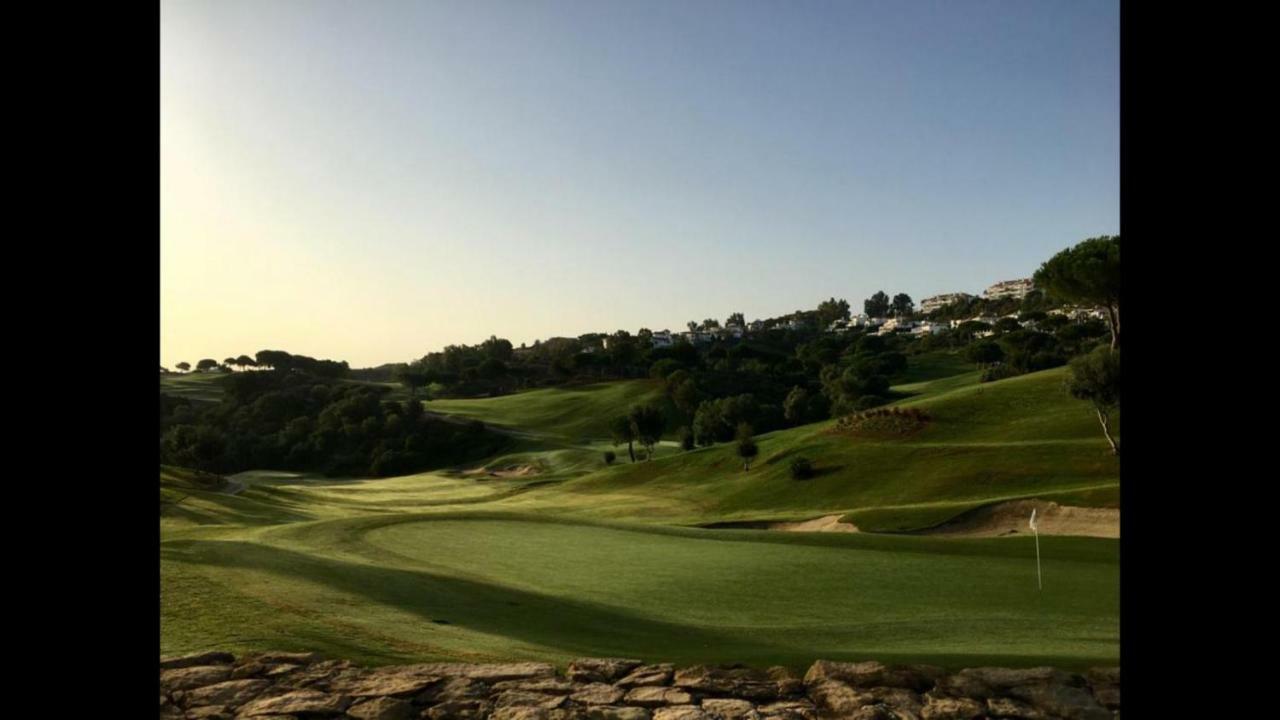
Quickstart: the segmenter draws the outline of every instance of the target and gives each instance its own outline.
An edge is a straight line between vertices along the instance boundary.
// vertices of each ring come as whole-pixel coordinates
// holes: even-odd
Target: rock
[[[739,699],[704,699],[701,704],[702,710],[715,720],[758,720],[759,714],[751,702]]]
[[[925,720],[974,720],[983,716],[985,711],[985,705],[973,699],[965,697],[955,697],[935,696],[931,694],[926,696],[926,702],[921,711],[921,717]]]
[[[882,704],[874,704],[861,707],[847,716],[848,720],[899,720],[897,715]]]
[[[885,687],[903,688],[921,692],[931,689],[938,680],[946,675],[942,668],[926,665],[907,665],[890,667],[878,662],[847,663],[818,660],[808,670],[804,679],[806,684],[811,685],[827,680],[837,680],[856,688]]]
[[[182,717],[186,720],[230,720],[234,717],[230,708],[220,705],[205,706],[189,709]]]
[[[579,658],[570,663],[566,672],[566,677],[572,682],[603,683],[611,683],[623,677],[643,663],[639,660],[616,658]]]
[[[312,652],[265,652],[255,654],[252,659],[265,664],[278,664],[309,665],[320,661],[323,659],[320,654]]]
[[[1022,700],[1048,715],[1069,720],[1112,720],[1112,713],[1102,706],[1087,688],[1084,678],[1049,667],[1017,669],[981,667],[965,669],[938,682],[937,689],[939,693],[956,697],[982,699],[1006,697]]]
[[[594,706],[580,710],[580,716],[586,720],[650,720],[651,715],[648,709],[637,707],[607,706]]]
[[[636,705],[644,707],[656,707],[672,705],[685,705],[694,702],[691,694],[682,690],[664,687],[643,686],[630,689],[625,695],[624,702],[629,705]]]
[[[469,678],[450,678],[437,685],[427,689],[415,698],[414,702],[418,704],[431,704],[455,701],[478,700],[486,699],[489,694],[489,686],[482,682]]]
[[[421,694],[424,690],[442,681],[439,675],[421,675],[412,673],[376,672],[356,679],[331,682],[330,687],[333,691],[356,697],[386,696],[405,697]]]
[[[1033,684],[1015,687],[1008,690],[1009,696],[1025,701],[1050,715],[1067,720],[1112,720],[1113,714],[1102,706],[1098,701],[1087,689],[1065,685]]]
[[[614,684],[625,688],[645,686],[656,686],[667,685],[671,680],[674,668],[672,664],[658,664],[654,665],[644,665],[637,668]]]
[[[432,707],[423,713],[423,717],[433,720],[465,720],[473,718],[486,718],[490,711],[490,704],[482,700],[451,700],[443,702]]]
[[[1120,670],[1117,666],[1113,668],[1093,668],[1086,675],[1088,686],[1099,703],[1110,710],[1118,710],[1120,706]]]
[[[162,670],[160,674],[160,682],[161,688],[172,691],[177,690],[186,690],[222,682],[231,679],[232,669],[229,665],[204,665]]]
[[[559,707],[564,704],[566,697],[562,695],[552,695],[512,690],[497,693],[495,704],[497,708],[514,707],[535,707],[548,710]]]
[[[783,701],[762,705],[757,708],[762,718],[770,720],[813,720],[819,716],[816,706],[807,700],[796,700],[794,701]]]
[[[495,691],[517,690],[521,691],[568,695],[580,687],[570,682],[557,678],[546,678],[531,680],[514,680],[495,683],[491,688]]]
[[[757,669],[749,668],[702,666],[694,666],[676,671],[672,682],[675,686],[697,691],[701,693],[757,700],[769,700],[778,698],[778,683],[765,672]]]
[[[810,686],[809,691],[809,696],[819,708],[831,713],[846,714],[875,702],[875,698],[869,693],[857,691],[843,682],[832,680],[824,680]]]
[[[404,666],[399,670],[442,676],[446,678],[453,677],[465,677],[490,683],[495,683],[500,681],[556,677],[554,666],[548,663],[530,662],[515,663],[483,664],[449,663],[432,663]]]
[[[353,666],[349,661],[335,660],[328,660],[304,666],[295,666],[295,670],[281,677],[277,676],[276,682],[282,686],[297,689],[309,688],[329,691],[332,684],[344,682],[349,683],[369,675],[371,671]],[[257,663],[264,675],[276,666],[263,663]]]
[[[494,711],[490,717],[491,720],[549,720],[548,714],[547,710],[539,707],[515,706],[500,707]]]
[[[415,709],[408,701],[391,697],[380,697],[363,701],[348,708],[346,712],[350,717],[360,720],[409,720],[415,715]]]
[[[699,707],[691,705],[681,705],[679,706],[665,707],[655,710],[653,714],[653,720],[709,720],[708,717]]]
[[[988,698],[987,703],[987,714],[993,718],[1015,718],[1021,720],[1053,720],[1049,716],[1029,704],[1009,698]]]
[[[160,659],[160,670],[219,664],[229,664],[234,662],[234,656],[229,653],[221,652],[206,652],[204,653],[196,653],[179,656],[173,656]]]
[[[351,703],[351,698],[341,695],[336,695],[313,690],[296,690],[285,694],[261,699],[249,703],[240,709],[240,716],[250,717],[277,714],[340,715]]]
[[[272,667],[260,662],[250,661],[234,666],[230,672],[230,679],[243,679],[261,677]]]
[[[918,716],[924,706],[918,694],[910,690],[899,688],[872,688],[865,691],[877,702],[883,704],[900,715],[907,716]]]
[[[267,681],[256,679],[245,680],[231,680],[178,693],[175,698],[186,707],[217,705],[225,705],[237,707],[256,698],[271,685]]]
[[[785,697],[803,694],[805,689],[803,678],[798,676],[788,668],[780,666],[774,666],[766,670],[767,676],[776,683],[779,696]]]
[[[601,682],[584,685],[571,695],[570,699],[576,703],[587,705],[613,705],[621,701],[625,694],[623,689]]]
[[[1014,687],[1033,685],[1065,685],[1071,683],[1071,676],[1061,671],[1048,667],[1017,669],[981,667],[964,669],[953,675],[943,677],[937,682],[936,689],[938,693],[952,696],[985,699],[989,697],[1005,695]]]

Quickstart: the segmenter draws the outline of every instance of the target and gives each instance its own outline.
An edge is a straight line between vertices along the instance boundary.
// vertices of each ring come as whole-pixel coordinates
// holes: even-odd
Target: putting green
[[[670,661],[804,665],[816,658],[917,661],[956,666],[987,664],[1084,666],[1118,660],[1118,542],[1083,538],[1042,539],[1046,591],[1036,591],[1034,549],[1029,538],[982,540],[668,529],[635,525],[555,521],[492,512],[367,517],[286,525],[255,532],[252,542],[196,538],[165,542],[163,558],[189,586],[212,584],[221,605],[215,626],[173,612],[166,618],[168,638],[184,637],[186,647],[237,646],[305,641],[304,647],[359,655],[377,661],[440,657],[523,657],[564,662],[576,655],[626,655]]]

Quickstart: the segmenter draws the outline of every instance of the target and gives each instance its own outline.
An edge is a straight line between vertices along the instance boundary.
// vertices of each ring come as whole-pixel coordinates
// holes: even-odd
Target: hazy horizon
[[[593,332],[682,329],[687,321],[743,312],[748,320],[810,309],[829,296],[848,299],[855,314],[877,289],[921,298],[947,292],[979,293],[991,283],[1028,276],[1049,256],[1085,238],[1119,232],[1119,11],[1117,2],[630,2],[161,2],[161,365],[278,349],[367,367],[411,360],[450,344],[474,344],[494,334],[516,344]]]

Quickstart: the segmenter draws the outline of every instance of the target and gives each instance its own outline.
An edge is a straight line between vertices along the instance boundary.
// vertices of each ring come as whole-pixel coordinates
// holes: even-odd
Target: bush
[[[607,466],[613,464],[616,459],[616,454],[612,451],[605,451],[603,454],[603,459]]]
[[[792,478],[798,480],[803,480],[813,477],[814,471],[812,463],[808,458],[802,457],[796,457],[790,463],[790,473]]]
[[[1013,377],[1022,374],[1012,366],[1006,364],[990,368],[985,371],[980,378],[980,382],[985,383]]]

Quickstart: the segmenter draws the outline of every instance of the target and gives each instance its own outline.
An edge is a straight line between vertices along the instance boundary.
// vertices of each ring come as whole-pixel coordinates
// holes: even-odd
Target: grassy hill
[[[160,376],[160,391],[171,396],[184,398],[194,402],[217,402],[222,398],[223,390],[219,381],[227,376],[218,372],[210,373],[193,372],[186,374],[169,374]]]
[[[904,438],[865,438],[836,433],[834,420],[758,436],[760,454],[751,470],[744,473],[730,443],[666,456],[650,462],[614,465],[503,504],[513,509],[530,510],[546,507],[593,517],[647,517],[654,521],[683,524],[762,519],[802,519],[839,511],[864,530],[897,531],[932,526],[973,507],[1002,500],[1036,496],[1089,505],[1115,505],[1118,501],[1118,466],[1086,405],[1067,396],[1062,386],[1066,370],[1055,369],[988,384],[966,383],[954,388],[952,378],[938,380],[941,392],[919,384],[918,395],[900,406],[925,408],[934,418],[921,431]],[[818,472],[812,480],[791,480],[788,461],[799,455],[812,459]]]
[[[494,398],[449,400],[434,400],[427,404],[428,410],[478,419],[485,422],[572,442],[591,442],[609,438],[608,422],[612,417],[626,412],[632,405],[655,401],[666,402],[659,382],[645,379],[532,390]]]
[[[955,667],[982,664],[1084,666],[1118,661],[1118,541],[1098,538],[1041,537],[1045,591],[1035,591],[1035,550],[1029,537],[963,539],[884,534],[823,534],[679,527],[734,520],[801,519],[840,512],[865,530],[891,531],[933,525],[968,509],[1004,499],[1033,496],[1077,504],[1113,506],[1118,502],[1118,466],[1086,405],[1065,395],[1063,368],[981,385],[968,366],[944,358],[897,385],[904,406],[925,408],[933,420],[910,435],[852,436],[825,422],[762,435],[758,462],[746,473],[727,444],[685,453],[667,446],[655,461],[605,467],[598,452],[608,445],[601,421],[637,402],[660,397],[659,385],[646,380],[543,390],[484,400],[432,401],[427,407],[531,433],[515,451],[466,468],[385,479],[328,479],[282,472],[241,473],[218,484],[162,467],[162,489],[182,490],[181,502],[161,504],[162,652],[275,648],[319,651],[371,663],[442,659],[541,659],[561,663],[580,655],[634,656],[657,661],[805,665],[816,658],[932,662]],[[815,461],[817,477],[791,480],[787,462],[801,453]]]

